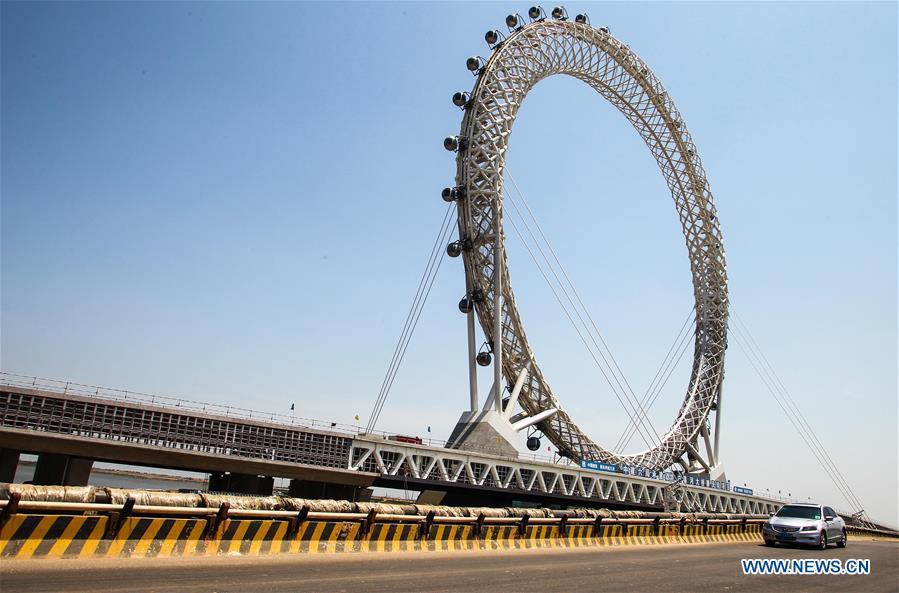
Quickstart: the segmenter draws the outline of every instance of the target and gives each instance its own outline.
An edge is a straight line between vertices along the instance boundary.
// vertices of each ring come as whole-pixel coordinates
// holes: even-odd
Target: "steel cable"
[[[552,255],[556,265],[574,294],[578,304],[575,303],[559,276],[555,271],[553,264],[547,256],[523,215],[516,204],[514,197],[511,193],[507,192],[511,204],[518,214],[540,253],[557,282],[564,295],[571,305],[583,326],[589,335],[607,368],[624,395],[640,424],[650,436],[655,435],[657,442],[661,441],[661,437],[640,406],[639,400],[625,377],[593,318],[583,301],[552,246],[547,238],[523,194],[507,167],[506,173],[535,226],[543,241]],[[590,322],[589,326],[580,313],[581,309]],[[604,351],[612,362],[608,363]],[[647,443],[648,448],[652,447],[654,443]],[[619,400],[622,404],[627,409],[623,401]]]
[[[449,204],[446,210],[433,246],[413,300],[384,378],[371,414],[366,426],[366,432],[372,432],[379,418],[380,414],[404,356],[436,276],[443,259],[443,248],[452,225],[453,219],[450,215],[454,204]]]
[[[607,373],[608,362],[606,368],[602,365],[585,337],[583,333],[559,295],[558,291],[546,273],[532,250],[525,237],[516,224],[514,218],[510,216],[509,220],[541,275],[546,282],[564,313],[575,330],[590,355],[627,415],[636,426],[638,422],[628,409],[624,401]],[[644,429],[639,432],[648,447],[652,447],[652,435],[647,433],[644,424],[638,424]],[[515,205],[511,195],[506,195],[524,224],[523,217]],[[601,359],[603,353],[599,352]],[[598,349],[593,339],[594,346]]]
[[[734,319],[738,322],[731,326],[737,331],[732,334],[736,339],[739,346],[749,360],[751,365],[808,447],[812,452],[838,490],[851,506],[863,512],[864,508],[857,496],[823,445],[813,429],[788,391],[747,327],[734,310]],[[862,513],[862,520],[868,522],[866,515]]]
[[[695,306],[694,307],[683,324],[651,383],[645,394],[641,404],[648,414],[657,399],[680,362],[689,345],[689,331],[685,331],[694,319]],[[615,451],[622,451],[629,443],[633,435],[633,424],[628,424],[617,441]]]

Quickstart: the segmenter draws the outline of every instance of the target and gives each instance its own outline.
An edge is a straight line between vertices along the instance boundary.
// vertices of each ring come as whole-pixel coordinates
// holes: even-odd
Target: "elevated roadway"
[[[382,435],[367,435],[343,430],[309,426],[264,418],[228,415],[228,407],[161,399],[163,406],[152,397],[96,388],[95,394],[70,385],[24,385],[14,377],[0,374],[0,440],[3,444],[0,481],[14,469],[19,452],[61,456],[57,471],[44,484],[86,484],[87,473],[72,474],[78,460],[95,461],[102,461],[213,473],[209,489],[262,494],[271,493],[271,477],[291,478],[301,484],[323,485],[324,490],[298,489],[294,494],[309,497],[351,497],[344,492],[325,489],[331,486],[359,489],[372,485],[443,492],[454,504],[507,505],[515,500],[544,504],[659,510],[664,506],[667,482],[642,477],[593,471],[570,465],[476,453],[437,446],[391,440]],[[683,491],[689,509],[697,511],[754,514],[773,512],[781,501],[701,486],[685,486]],[[237,481],[214,482],[229,475],[250,478],[250,488],[233,488]]]

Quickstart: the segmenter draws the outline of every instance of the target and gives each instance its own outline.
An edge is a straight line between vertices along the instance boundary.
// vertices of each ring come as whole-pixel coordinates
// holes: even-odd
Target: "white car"
[[[768,521],[763,524],[762,533],[766,545],[773,546],[779,543],[794,543],[812,545],[825,550],[829,544],[834,543],[839,547],[845,547],[847,543],[847,532],[844,520],[830,507],[814,504],[795,503],[783,506]]]

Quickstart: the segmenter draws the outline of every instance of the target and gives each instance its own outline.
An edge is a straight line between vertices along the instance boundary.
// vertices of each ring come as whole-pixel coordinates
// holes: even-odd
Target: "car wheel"
[[[766,540],[765,539],[764,544],[769,547],[774,547],[776,546],[776,542],[772,540]]]
[[[848,538],[847,533],[845,529],[844,530],[843,528],[841,537],[838,543],[837,542],[837,546],[841,548],[845,548],[847,546],[847,542]]]
[[[818,548],[822,550],[827,549],[828,545],[827,537],[825,532],[826,531],[822,530],[819,539],[818,544]]]

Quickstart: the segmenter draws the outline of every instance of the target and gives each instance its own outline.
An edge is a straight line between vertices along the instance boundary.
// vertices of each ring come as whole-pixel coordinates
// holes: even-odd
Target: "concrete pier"
[[[322,499],[348,500],[356,502],[366,502],[371,500],[372,490],[368,488],[307,480],[299,479],[294,479],[290,481],[289,492],[290,496],[299,498]]]
[[[94,460],[61,454],[41,453],[38,458],[34,473],[33,484],[41,485],[87,486]]]
[[[15,476],[21,452],[16,449],[4,448],[0,448],[0,482],[15,482]]]
[[[210,474],[208,489],[211,491],[218,492],[224,492],[236,494],[244,494],[268,496],[272,495],[273,491],[274,481],[273,477],[235,473],[225,472],[214,472]]]

